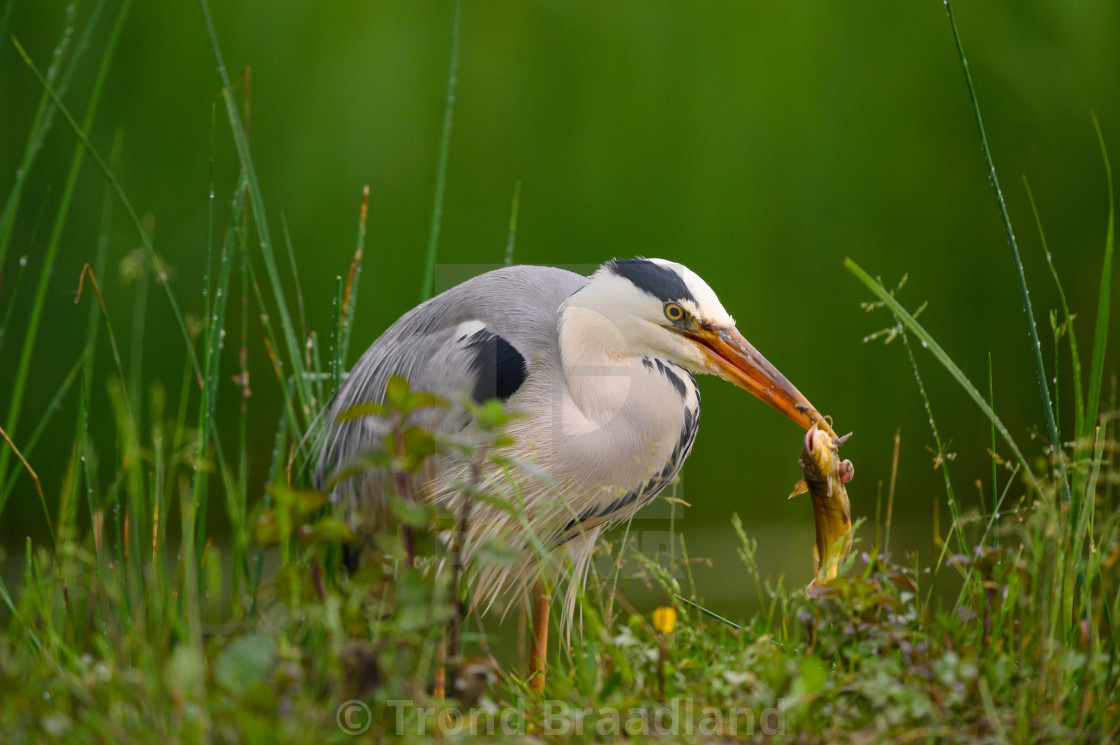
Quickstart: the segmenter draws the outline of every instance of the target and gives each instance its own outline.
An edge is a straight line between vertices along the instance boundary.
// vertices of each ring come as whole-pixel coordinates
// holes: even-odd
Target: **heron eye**
[[[684,309],[677,303],[670,302],[665,304],[664,311],[667,318],[671,321],[675,322],[681,320],[684,315]]]

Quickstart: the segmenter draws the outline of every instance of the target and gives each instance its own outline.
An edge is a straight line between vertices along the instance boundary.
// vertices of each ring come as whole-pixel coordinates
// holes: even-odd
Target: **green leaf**
[[[511,436],[507,434],[501,434],[494,438],[492,445],[495,449],[509,447],[515,444],[515,439]]]
[[[459,521],[459,517],[443,506],[435,504],[430,504],[426,506],[429,511],[429,527],[434,531],[443,531],[455,529]]]
[[[294,516],[304,517],[321,508],[327,503],[327,498],[322,492],[315,490],[308,490],[294,489],[285,485],[273,483],[265,489],[274,499],[277,506],[285,507],[291,510]]]
[[[270,547],[278,544],[280,536],[280,532],[276,513],[274,509],[266,509],[260,513],[254,525],[253,530],[254,540],[257,545],[264,547]]]
[[[407,414],[417,409],[424,408],[449,408],[450,404],[447,400],[433,393],[422,391],[408,394],[404,399],[400,407],[401,413]]]
[[[808,695],[814,694],[821,690],[827,678],[827,672],[825,666],[820,660],[813,656],[807,656],[802,659],[800,683],[802,688],[802,693]]]
[[[402,435],[402,441],[404,452],[409,457],[418,461],[417,466],[425,458],[436,453],[438,449],[435,435],[419,427],[413,426],[405,429]]]
[[[401,573],[396,584],[396,598],[398,606],[403,608],[411,606],[425,605],[431,602],[434,591],[432,580],[418,569],[410,568]]]
[[[389,379],[386,386],[385,400],[394,410],[401,411],[410,392],[409,383],[405,378],[396,374],[392,374]]]
[[[508,417],[505,413],[501,403],[498,399],[490,399],[483,403],[476,415],[476,422],[480,429],[484,431],[491,431],[503,425],[508,421]]]
[[[373,450],[360,454],[349,460],[338,469],[326,485],[326,490],[329,491],[343,481],[354,476],[374,470],[389,467],[391,459],[388,452],[383,450]]]
[[[170,691],[175,695],[183,697],[204,689],[205,665],[201,652],[197,651],[188,645],[178,645],[167,661],[164,671],[166,682]]]
[[[344,522],[335,517],[328,515],[307,526],[305,537],[312,541],[324,541],[334,543],[352,544],[357,540],[350,527]]]
[[[390,511],[399,522],[405,525],[418,528],[427,526],[430,518],[430,509],[422,503],[406,500],[396,496],[390,496],[389,501]]]
[[[382,404],[371,402],[363,402],[349,407],[342,411],[336,418],[336,423],[342,423],[371,416],[376,416],[381,417],[388,416],[393,412],[390,408]]]
[[[421,529],[412,531],[413,550],[416,557],[428,557],[445,554],[444,545],[435,532],[427,529]]]
[[[214,678],[223,687],[231,693],[240,693],[250,686],[265,681],[272,668],[275,654],[272,640],[263,634],[251,634],[234,640],[221,651],[214,665]]]

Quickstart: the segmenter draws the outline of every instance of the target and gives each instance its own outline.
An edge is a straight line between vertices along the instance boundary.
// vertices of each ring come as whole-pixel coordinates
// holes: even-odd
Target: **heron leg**
[[[538,693],[543,694],[545,682],[547,659],[547,645],[551,598],[551,594],[547,585],[543,579],[538,579],[534,587],[533,596],[533,636],[530,642],[530,675],[529,679],[530,687]]]

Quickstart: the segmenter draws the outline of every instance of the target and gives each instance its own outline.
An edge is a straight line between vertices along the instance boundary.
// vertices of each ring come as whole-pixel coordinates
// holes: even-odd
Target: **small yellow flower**
[[[656,609],[652,615],[652,622],[655,628],[660,632],[664,634],[671,634],[674,630],[677,619],[677,611],[672,607],[663,606]]]

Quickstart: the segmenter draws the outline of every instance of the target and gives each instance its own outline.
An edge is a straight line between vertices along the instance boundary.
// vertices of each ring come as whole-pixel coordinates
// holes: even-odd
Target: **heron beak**
[[[696,330],[685,330],[679,332],[697,346],[705,356],[707,369],[749,392],[806,429],[810,429],[824,421],[822,416],[800,392],[733,327],[717,328],[702,326]],[[825,421],[821,427],[832,433],[831,427]]]

